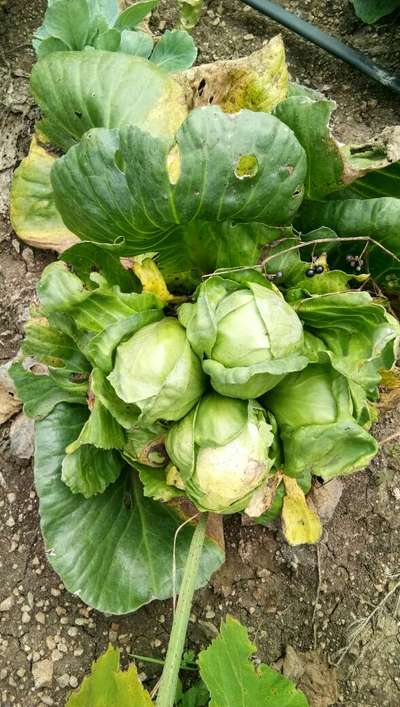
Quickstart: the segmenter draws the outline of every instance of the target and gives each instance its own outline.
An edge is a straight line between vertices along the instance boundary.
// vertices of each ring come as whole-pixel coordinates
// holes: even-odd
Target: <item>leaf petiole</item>
[[[181,663],[193,597],[196,583],[196,579],[204,542],[207,518],[207,514],[201,514],[193,535],[186,562],[181,586],[172,628],[170,640],[163,671],[161,676],[158,694],[156,702],[157,707],[173,707],[176,693],[178,676]]]

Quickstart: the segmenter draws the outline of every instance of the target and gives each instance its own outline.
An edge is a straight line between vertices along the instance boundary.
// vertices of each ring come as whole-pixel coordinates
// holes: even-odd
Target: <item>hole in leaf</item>
[[[208,103],[209,101],[209,104],[212,104],[214,100],[214,96],[212,96],[214,95],[210,96]]]
[[[303,188],[300,186],[294,190],[294,191],[292,195],[294,197],[296,197],[302,194]]]
[[[174,145],[171,149],[167,157],[167,169],[169,180],[172,185],[176,185],[179,179],[181,171],[181,161],[179,149],[178,145]]]
[[[256,155],[242,155],[239,159],[237,163],[234,171],[235,175],[238,179],[244,179],[253,178],[257,175],[259,167],[258,161]]]
[[[79,119],[82,118],[82,112],[76,111],[74,111],[75,116],[79,118]]]
[[[206,84],[206,81],[203,77],[199,83],[198,88],[198,92],[199,96],[201,96],[203,95]]]

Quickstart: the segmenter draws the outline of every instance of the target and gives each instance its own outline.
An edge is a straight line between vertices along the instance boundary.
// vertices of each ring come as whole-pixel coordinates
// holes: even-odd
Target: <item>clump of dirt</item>
[[[227,562],[205,589],[197,593],[189,629],[188,647],[198,650],[214,637],[222,618],[229,612],[246,624],[264,662],[277,662],[285,653],[287,644],[300,653],[316,651],[332,664],[340,661],[337,705],[353,707],[396,707],[400,702],[398,606],[400,502],[400,445],[389,441],[367,471],[344,480],[344,492],[333,516],[327,524],[318,550],[314,547],[288,548],[278,527],[241,526],[238,516],[226,520]],[[16,707],[63,706],[69,691],[75,687],[110,640],[121,648],[125,664],[133,653],[164,657],[172,621],[171,602],[156,602],[132,615],[123,617],[104,616],[84,606],[77,598],[67,593],[47,562],[42,543],[31,466],[11,455],[7,424],[0,427],[0,510],[4,528],[0,541],[0,704]],[[20,243],[13,233],[7,215],[8,190],[12,171],[26,151],[36,112],[29,94],[28,75],[34,56],[29,44],[33,29],[40,24],[45,2],[9,0],[0,12],[0,100],[3,108],[0,129],[0,360],[6,360],[17,352],[38,276],[51,255],[36,252]],[[335,117],[335,132],[344,140],[361,142],[387,125],[398,122],[398,100],[393,94],[288,32],[283,30],[292,77],[322,91],[340,105]],[[383,66],[400,73],[400,25],[392,15],[371,29],[359,23],[348,0],[286,0],[282,4],[352,45],[362,49]],[[199,62],[242,56],[254,50],[281,28],[236,0],[207,2],[203,20],[193,35],[200,49]],[[176,22],[175,0],[162,0],[151,24],[158,32]],[[384,413],[374,432],[380,440],[399,430],[400,407]],[[149,686],[154,683],[155,667],[139,661],[141,676]],[[359,622],[371,615],[365,625]]]

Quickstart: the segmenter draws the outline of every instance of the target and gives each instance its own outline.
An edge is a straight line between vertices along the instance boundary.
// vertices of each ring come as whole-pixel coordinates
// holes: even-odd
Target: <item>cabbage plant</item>
[[[156,2],[142,0],[119,15],[114,0],[53,0],[35,40],[39,59],[32,72],[32,91],[42,115],[28,156],[20,165],[13,180],[11,214],[16,233],[31,244],[62,251],[61,260],[45,269],[38,285],[39,308],[33,307],[21,353],[11,371],[26,413],[35,419],[35,482],[40,501],[41,524],[49,559],[68,589],[99,610],[117,614],[130,612],[155,598],[164,599],[179,590],[179,601],[157,705],[171,707],[175,698],[176,678],[194,589],[204,585],[224,560],[221,515],[241,511],[266,524],[281,514],[285,536],[293,545],[320,540],[321,522],[306,500],[314,475],[326,479],[362,468],[375,454],[379,445],[368,430],[376,415],[381,370],[390,369],[396,360],[398,327],[381,292],[400,293],[400,255],[398,228],[400,215],[398,130],[389,129],[366,146],[341,145],[328,129],[333,104],[314,92],[289,84],[282,43],[276,39],[247,59],[188,70],[195,57],[191,38],[167,32],[153,49],[153,38],[141,36],[138,24]],[[207,511],[216,513],[217,523],[207,525]]]
[[[309,360],[303,355],[304,341],[302,323],[293,308],[287,304],[279,290],[267,280],[254,273],[237,275],[233,274],[225,277],[215,275],[201,285],[196,296],[196,304],[183,304],[179,311],[179,319],[186,328],[188,339],[199,357],[204,358],[203,369],[210,377],[213,388],[223,395],[245,399],[256,398],[275,386],[288,373],[304,368]]]
[[[170,429],[166,438],[166,448],[171,461],[176,467],[184,485],[185,492],[198,508],[204,511],[212,511],[222,513],[231,513],[244,510],[248,504],[254,491],[259,487],[270,473],[274,460],[270,455],[273,441],[272,429],[266,420],[265,413],[260,405],[254,400],[245,401],[227,398],[214,393],[208,393],[191,412]]]

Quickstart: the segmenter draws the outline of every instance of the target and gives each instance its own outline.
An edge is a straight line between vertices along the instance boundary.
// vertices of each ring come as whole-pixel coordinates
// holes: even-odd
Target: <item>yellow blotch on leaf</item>
[[[322,529],[321,522],[318,516],[309,506],[302,490],[295,479],[285,475],[283,476],[286,494],[283,501],[282,518],[283,531],[287,542],[291,545],[310,544],[318,542],[322,534]]]
[[[139,256],[133,259],[132,267],[135,274],[141,282],[143,288],[143,292],[148,292],[154,294],[161,300],[166,303],[174,299],[174,297],[169,291],[163,276],[152,258],[147,256]]]

